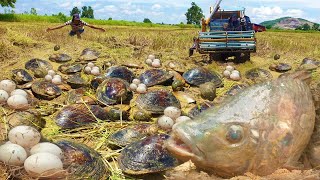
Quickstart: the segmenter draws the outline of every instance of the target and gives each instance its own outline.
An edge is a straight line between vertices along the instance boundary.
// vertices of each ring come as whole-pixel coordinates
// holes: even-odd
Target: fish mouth
[[[198,147],[194,144],[193,145],[191,137],[187,134],[187,133],[180,129],[175,128],[170,137],[167,141],[166,144],[166,148],[171,152],[179,157],[180,157],[183,159],[189,159],[198,157],[200,156],[196,156],[201,154],[201,152]]]

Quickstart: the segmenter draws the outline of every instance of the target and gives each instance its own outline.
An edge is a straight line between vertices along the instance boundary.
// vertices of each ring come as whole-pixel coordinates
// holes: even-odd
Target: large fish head
[[[201,120],[206,118],[200,116],[198,121],[191,120],[180,123],[174,126],[170,139],[166,143],[167,149],[182,161],[186,161],[190,159],[195,163],[197,167],[210,170],[214,170],[218,175],[227,177],[235,172],[243,172],[250,167],[252,158],[256,152],[256,148],[257,144],[253,142],[252,133],[250,130],[250,124],[242,121],[230,121],[223,123]]]

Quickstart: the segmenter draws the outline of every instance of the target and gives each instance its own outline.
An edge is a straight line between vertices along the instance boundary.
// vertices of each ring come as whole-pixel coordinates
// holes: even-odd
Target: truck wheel
[[[210,61],[225,61],[227,57],[227,55],[223,53],[210,53]]]
[[[247,61],[248,60],[250,60],[250,53],[237,53],[235,59],[237,63],[243,63]]]

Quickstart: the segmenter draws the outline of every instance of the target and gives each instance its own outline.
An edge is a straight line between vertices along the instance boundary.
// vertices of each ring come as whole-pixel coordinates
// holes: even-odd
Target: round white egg
[[[147,90],[146,86],[138,86],[136,90],[138,93],[143,94],[147,92]]]
[[[133,79],[132,83],[133,83],[137,85],[138,85],[142,82],[138,79]]]
[[[191,118],[187,116],[181,116],[177,118],[176,118],[175,122],[178,123],[184,122],[185,121],[191,120]]]
[[[27,92],[21,89],[17,89],[13,90],[10,94],[11,96],[16,95],[21,95],[27,98],[28,96]]]
[[[55,72],[54,70],[48,70],[48,75],[50,75],[52,77],[57,74]]]
[[[164,114],[164,115],[169,117],[175,120],[177,118],[181,115],[181,110],[179,108],[171,106],[170,106],[166,108],[165,107]]]
[[[154,60],[148,59],[146,59],[145,63],[149,65],[151,65],[153,61]]]
[[[158,120],[157,122],[159,127],[161,127],[163,129],[171,129],[174,124],[174,120],[173,119],[169,117],[164,115],[165,116],[161,116]]]
[[[25,148],[30,148],[39,143],[41,138],[41,136],[39,132],[34,128],[29,126],[17,126],[15,127],[9,131],[8,136],[10,142],[17,144]]]
[[[2,103],[6,102],[9,97],[8,93],[4,90],[0,90],[0,103]]]
[[[61,149],[61,148],[54,144],[49,142],[42,142],[40,143],[39,143],[32,147],[30,151],[31,155],[38,153],[45,152],[50,153],[55,155],[61,159],[62,159],[63,155],[63,153]]]
[[[41,176],[45,176],[52,175],[59,171],[63,170],[63,164],[60,158],[57,156],[53,154],[45,152],[40,152],[42,153],[37,153],[30,156],[26,159],[24,163],[24,167],[27,172],[30,176],[36,177]]]
[[[154,60],[155,59],[155,55],[152,54],[148,56],[148,59]]]
[[[138,86],[136,84],[132,83],[131,82],[130,86],[129,86],[132,91],[136,91]]]
[[[234,70],[234,67],[233,67],[229,65],[227,67],[226,65],[226,70],[230,71],[230,72]]]
[[[95,66],[94,63],[90,62],[86,65],[91,68]]]
[[[173,63],[171,61],[169,64],[169,67],[173,69],[174,68],[177,66]]]
[[[162,66],[161,65],[159,62],[154,62],[156,61],[152,62],[152,67],[158,68]]]
[[[91,67],[87,66],[86,66],[84,70],[86,72],[84,73],[90,74],[92,69]]]
[[[44,78],[45,78],[45,80],[50,82],[50,80],[51,82],[53,78],[52,75],[47,74]]]
[[[7,80],[2,80],[0,83],[0,89],[4,90],[8,93],[9,93],[15,89],[16,88],[16,84],[11,80],[5,79]]]
[[[56,78],[62,79],[61,75],[55,75],[54,74],[53,79]]]
[[[98,66],[94,66],[94,67],[91,68],[94,69],[98,69],[99,71],[99,67]]]
[[[27,153],[23,147],[19,145],[10,143],[7,143],[0,146],[0,161],[4,162],[5,164],[19,166],[23,164],[27,157]]]
[[[223,73],[223,76],[229,78],[231,74],[231,72],[227,70],[226,69]]]
[[[240,75],[237,73],[233,73],[230,75],[230,79],[235,80],[233,81],[237,81],[241,79]]]
[[[62,82],[61,78],[55,77],[57,78],[53,78],[52,80],[52,84],[53,83],[57,85],[62,84]]]
[[[137,87],[143,87],[147,89],[147,86],[145,84],[141,83],[137,85],[139,86]]]
[[[236,73],[240,75],[240,72],[237,70],[233,70],[231,73],[231,74]]]
[[[22,109],[28,106],[28,101],[26,97],[21,95],[12,95],[14,96],[10,96],[7,101],[7,105],[8,104],[10,108],[17,109]]]
[[[154,59],[153,62],[156,62],[161,63],[160,59]]]
[[[93,75],[98,76],[100,74],[100,70],[95,68],[92,68],[91,73]]]

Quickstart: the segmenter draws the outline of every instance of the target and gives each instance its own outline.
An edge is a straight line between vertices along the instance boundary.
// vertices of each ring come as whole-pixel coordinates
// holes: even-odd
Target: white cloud
[[[157,10],[161,9],[161,5],[159,4],[155,4],[150,8],[153,10]]]
[[[303,17],[304,13],[305,12],[300,9],[282,9],[282,8],[278,6],[270,7],[262,6],[258,8],[253,8],[250,10],[248,15],[253,19],[253,22],[258,21],[258,23],[267,20],[272,20],[277,18],[286,17]]]
[[[109,6],[104,6],[104,7],[95,11],[97,13],[114,13],[118,11],[118,7],[117,9],[114,5],[107,5]]]

